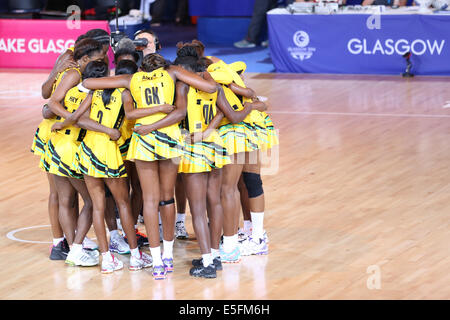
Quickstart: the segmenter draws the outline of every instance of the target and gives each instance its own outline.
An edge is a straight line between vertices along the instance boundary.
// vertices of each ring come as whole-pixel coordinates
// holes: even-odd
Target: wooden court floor
[[[0,173],[0,299],[256,299],[450,299],[450,109],[444,107],[450,99],[449,86],[450,78],[422,77],[406,80],[396,76],[356,76],[247,74],[247,83],[261,95],[269,98],[270,113],[279,134],[281,144],[263,178],[266,201],[265,227],[270,239],[269,256],[245,257],[239,265],[226,265],[215,280],[190,278],[189,274],[190,260],[200,255],[195,239],[174,241],[175,272],[162,282],[153,280],[150,271],[131,272],[126,269],[111,275],[101,275],[99,267],[75,268],[48,259],[51,237],[47,212],[47,179],[38,168],[38,159],[29,152],[34,132],[41,118],[40,86],[49,74],[39,71],[31,73],[3,70],[0,74]],[[188,232],[194,237],[189,214],[187,220]],[[120,257],[127,267],[129,259]],[[93,228],[88,235],[95,237]]]

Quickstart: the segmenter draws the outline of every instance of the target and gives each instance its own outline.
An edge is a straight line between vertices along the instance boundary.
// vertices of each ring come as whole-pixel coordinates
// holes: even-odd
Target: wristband
[[[77,85],[77,87],[79,90],[79,91],[83,92],[88,93],[91,91],[83,86],[82,87],[82,83],[81,83]]]

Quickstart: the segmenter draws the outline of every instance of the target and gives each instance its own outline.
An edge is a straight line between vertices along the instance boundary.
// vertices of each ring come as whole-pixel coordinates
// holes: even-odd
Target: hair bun
[[[183,46],[177,50],[177,57],[193,57],[197,59],[199,58],[199,56],[197,50],[192,46]]]

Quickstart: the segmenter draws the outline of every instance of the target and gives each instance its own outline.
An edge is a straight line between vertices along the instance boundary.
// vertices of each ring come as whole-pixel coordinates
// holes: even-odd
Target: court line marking
[[[41,228],[50,227],[50,225],[41,225],[39,226],[34,226],[21,228],[10,231],[6,236],[9,239],[13,241],[23,242],[27,243],[44,244],[51,244],[52,242],[43,241],[39,241],[25,240],[17,238],[14,234],[18,232],[26,230],[33,229]]]
[[[374,113],[357,113],[351,112],[347,113],[341,112],[314,112],[292,111],[269,111],[268,114],[288,114],[311,115],[327,115],[350,116],[362,116],[385,117],[398,117],[421,118],[450,118],[450,115],[425,114],[396,114]]]
[[[31,229],[44,228],[51,227],[51,225],[40,225],[38,226],[34,226],[21,228],[13,230],[7,233],[6,237],[11,240],[14,241],[22,242],[26,243],[43,244],[50,244],[53,242],[43,241],[37,241],[20,239],[15,236],[15,233],[22,231]],[[96,238],[91,238],[91,240],[96,240]]]

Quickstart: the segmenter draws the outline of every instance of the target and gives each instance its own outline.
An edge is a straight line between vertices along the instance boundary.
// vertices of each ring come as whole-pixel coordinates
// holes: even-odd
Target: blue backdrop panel
[[[232,45],[234,42],[242,40],[246,35],[251,18],[240,18],[236,17],[232,18],[212,18],[200,17],[197,22],[198,39],[206,44],[219,44]]]
[[[208,0],[189,0],[189,13],[191,16],[212,17],[240,16],[252,16],[254,0],[216,0],[212,1]]]
[[[412,73],[424,75],[450,75],[450,16],[440,15],[384,15],[378,16],[379,20],[371,20],[368,27],[369,15],[350,14],[328,15],[312,15],[268,14],[269,36],[270,49],[272,60],[277,72],[306,73],[380,74],[400,74],[406,69],[406,62],[402,55],[408,51],[412,52]]]

